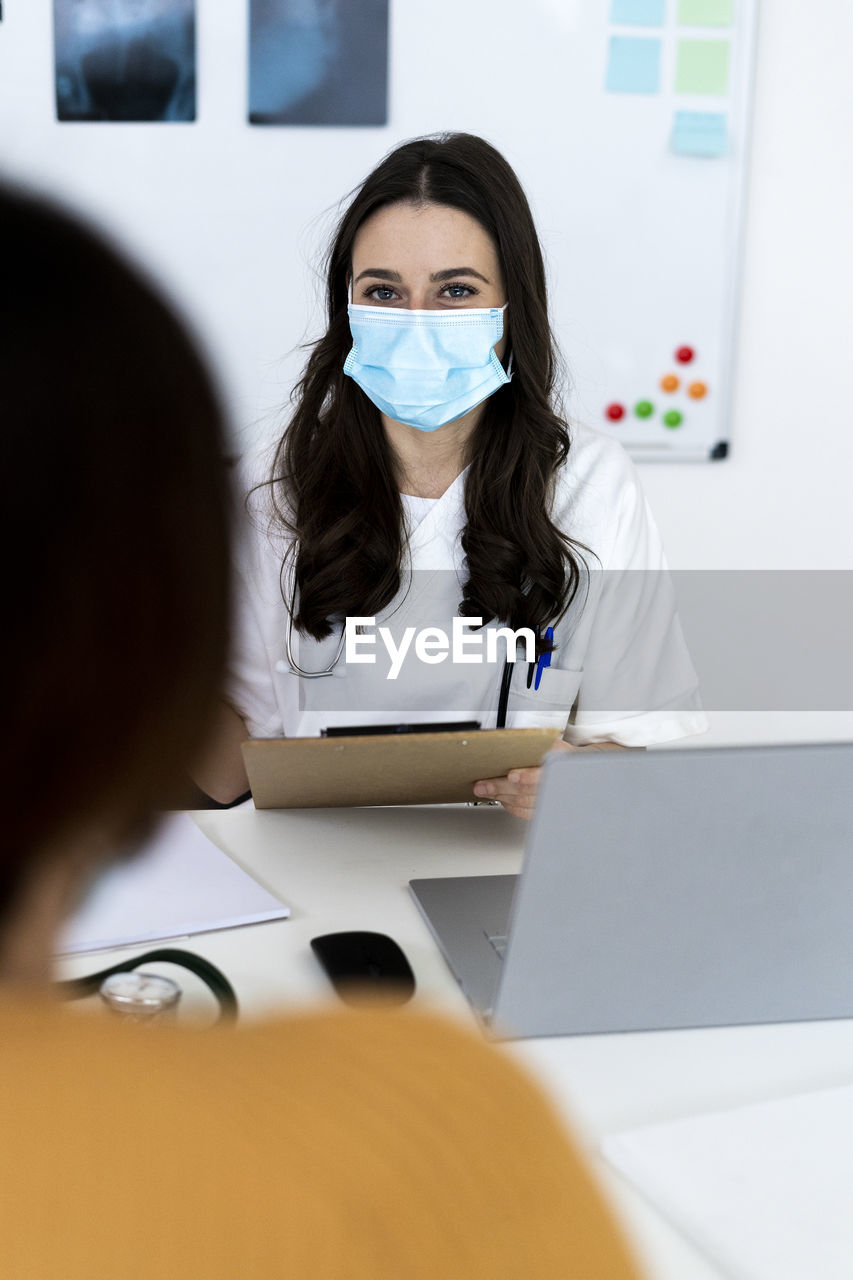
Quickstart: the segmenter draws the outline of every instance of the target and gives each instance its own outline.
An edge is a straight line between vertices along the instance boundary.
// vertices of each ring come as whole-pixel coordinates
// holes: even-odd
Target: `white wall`
[[[463,128],[488,135],[519,168],[559,275],[559,203],[549,180],[565,122],[539,118],[536,85],[560,74],[559,36],[578,0],[466,0],[465,40],[454,38],[461,20],[458,0],[393,0],[391,126],[385,129],[262,129],[245,125],[246,5],[199,0],[199,119],[195,125],[59,125],[54,120],[50,4],[8,0],[0,30],[0,165],[79,202],[149,262],[197,324],[227,391],[239,440],[270,433],[301,359],[295,348],[317,324],[315,262],[331,221],[327,212],[395,141],[440,128]],[[764,0],[761,17],[731,458],[715,465],[646,466],[642,475],[676,568],[853,568],[853,360],[853,174],[853,104],[849,71],[853,10],[846,0]]]

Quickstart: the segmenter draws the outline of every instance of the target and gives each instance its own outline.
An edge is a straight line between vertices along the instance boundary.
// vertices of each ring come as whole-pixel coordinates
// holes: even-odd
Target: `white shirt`
[[[573,427],[570,454],[558,477],[552,514],[555,524],[589,551],[581,551],[589,569],[575,602],[554,628],[556,648],[535,689],[535,668],[520,660],[514,666],[506,724],[510,727],[556,727],[575,745],[609,740],[628,746],[652,745],[703,731],[708,727],[698,701],[697,680],[684,642],[661,542],[632,463],[618,443],[587,428]],[[407,536],[402,591],[356,642],[360,653],[376,656],[375,663],[339,660],[332,676],[311,680],[293,673],[285,656],[291,576],[281,565],[291,542],[257,511],[241,548],[237,578],[237,615],[229,697],[253,737],[315,736],[328,725],[479,720],[484,728],[495,727],[506,643],[497,641],[495,662],[474,661],[479,647],[485,659],[487,631],[498,632],[499,622],[467,633],[466,660],[437,657],[438,643],[416,649],[418,633],[439,627],[450,639],[467,574],[460,544],[464,523],[464,472],[438,500],[402,496]],[[295,664],[307,671],[320,671],[332,664],[341,636],[340,626],[322,643],[293,633]],[[386,627],[393,647],[400,651],[406,629],[412,629],[409,648],[395,666],[377,630]]]

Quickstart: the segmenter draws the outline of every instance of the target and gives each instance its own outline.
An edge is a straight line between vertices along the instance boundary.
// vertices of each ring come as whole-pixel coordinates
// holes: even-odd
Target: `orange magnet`
[[[661,379],[660,386],[666,392],[675,392],[679,387],[680,383],[678,377],[672,374],[668,374]]]
[[[688,395],[692,398],[698,400],[704,398],[708,392],[707,384],[701,381],[694,381],[688,387]]]

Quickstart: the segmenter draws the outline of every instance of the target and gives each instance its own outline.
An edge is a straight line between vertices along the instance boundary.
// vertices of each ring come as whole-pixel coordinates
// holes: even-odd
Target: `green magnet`
[[[634,412],[637,417],[644,419],[651,417],[654,412],[654,405],[649,400],[640,400],[635,406]]]
[[[683,422],[683,414],[677,410],[670,410],[664,415],[663,420],[666,427],[671,428],[678,428]]]

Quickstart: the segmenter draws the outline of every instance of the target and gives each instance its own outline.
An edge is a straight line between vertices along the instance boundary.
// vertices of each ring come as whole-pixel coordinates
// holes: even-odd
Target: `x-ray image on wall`
[[[195,119],[195,0],[54,0],[55,58],[57,116],[60,121],[191,121]]]
[[[250,29],[249,120],[255,124],[336,125],[381,125],[387,123],[388,41],[388,0],[250,0]]]

